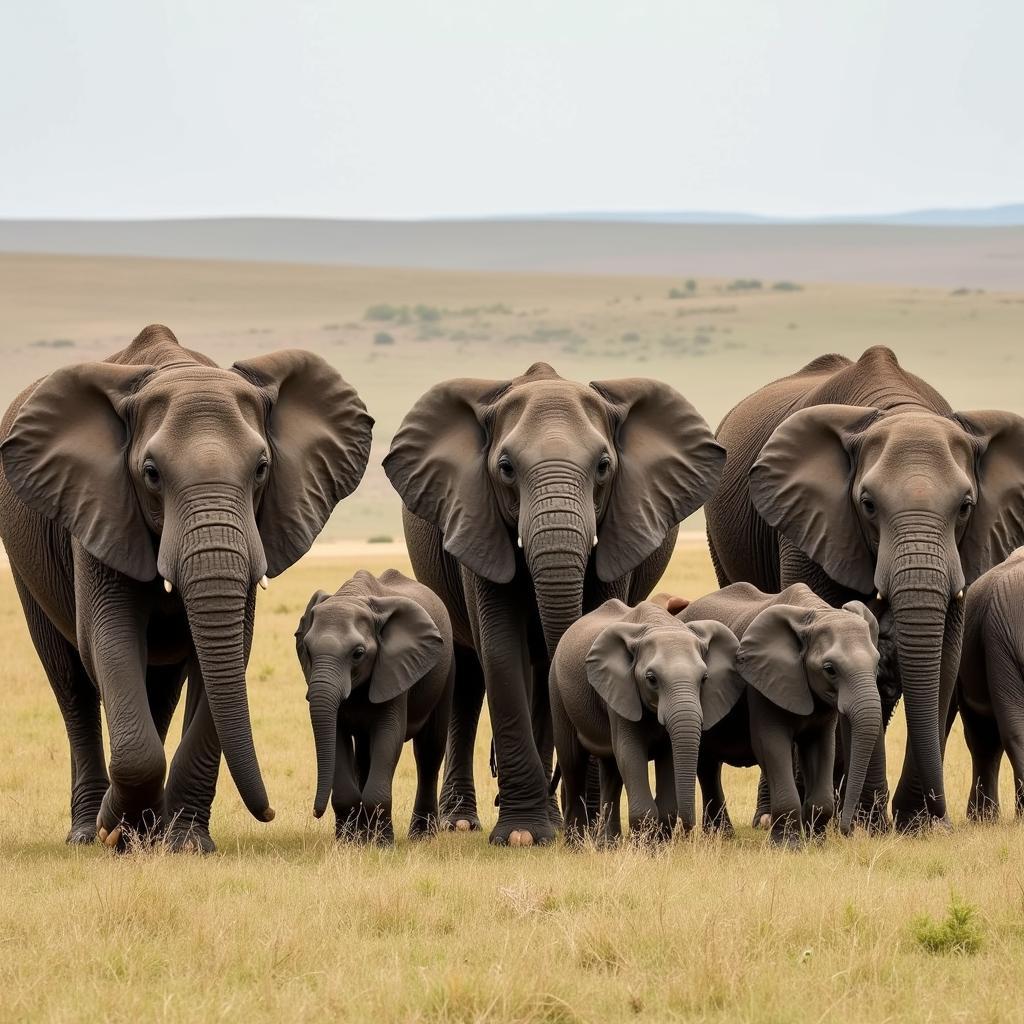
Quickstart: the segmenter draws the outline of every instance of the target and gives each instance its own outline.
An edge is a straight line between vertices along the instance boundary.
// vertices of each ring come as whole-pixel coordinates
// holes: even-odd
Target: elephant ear
[[[636,623],[619,621],[608,626],[597,636],[585,659],[586,672],[589,683],[611,710],[624,719],[635,722],[640,721],[644,712],[633,673],[634,647],[646,627]]]
[[[857,615],[865,621],[868,626],[872,645],[877,649],[879,637],[879,627],[878,622],[875,616],[865,604],[860,601],[855,600],[846,603],[842,606],[844,611],[850,612]]]
[[[1010,412],[994,410],[958,413],[954,416],[975,440],[978,447],[976,470],[978,488],[977,501],[959,546],[965,579],[968,584],[1010,555],[1013,550],[1024,543],[1024,419]]]
[[[337,504],[358,486],[368,462],[373,421],[356,392],[323,358],[303,350],[283,350],[233,364],[234,370],[266,393],[269,405],[266,430],[271,449],[271,469],[256,519],[268,564],[268,576],[277,576],[307,552]]]
[[[61,525],[98,561],[138,581],[150,581],[157,573],[153,541],[138,501],[127,464],[131,398],[155,369],[151,366],[87,363],[61,368],[42,380],[22,405],[2,446],[3,469],[15,493],[30,509]]]
[[[736,659],[739,643],[734,633],[726,625],[714,620],[697,620],[686,624],[700,639],[705,649],[704,660],[707,667],[707,678],[701,689],[703,728],[706,732],[723,719],[736,704],[744,692],[747,683],[736,669]]]
[[[378,621],[379,646],[369,690],[369,700],[376,705],[391,700],[408,690],[434,667],[440,658],[444,644],[442,637],[433,620],[417,602],[409,598],[396,596],[374,597],[369,601]]]
[[[855,466],[852,450],[856,436],[882,414],[877,409],[845,405],[817,405],[793,414],[776,428],[749,472],[750,498],[761,516],[822,567],[837,582],[862,594],[873,590],[874,561],[862,535],[851,492]]]
[[[813,710],[813,699],[803,662],[805,630],[813,613],[808,609],[790,605],[773,605],[758,614],[745,632],[736,655],[736,666],[746,682],[779,707],[797,715],[809,715]]]
[[[726,460],[725,450],[715,439],[711,429],[689,401],[668,385],[645,377],[591,382],[591,386],[607,401],[619,460],[607,508],[598,531],[599,543],[596,553],[596,570],[601,581],[615,581],[636,567],[662,544],[670,530],[703,505],[716,491]]]
[[[510,583],[515,573],[515,555],[507,529],[499,509],[487,469],[488,443],[487,408],[507,388],[507,382],[456,378],[436,385],[420,398],[402,421],[383,464],[386,473],[408,510],[431,524],[441,532],[445,551],[482,578],[498,583]]]
[[[311,665],[304,640],[311,626],[315,607],[330,597],[324,590],[317,590],[311,597],[299,622],[295,634],[297,655],[304,674],[308,676]]]

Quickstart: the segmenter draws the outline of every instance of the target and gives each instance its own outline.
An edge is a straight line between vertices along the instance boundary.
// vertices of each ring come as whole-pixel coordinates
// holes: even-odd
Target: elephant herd
[[[631,833],[657,839],[682,828],[730,829],[721,765],[761,766],[757,821],[787,845],[828,825],[839,790],[841,831],[949,823],[942,759],[951,720],[959,710],[973,761],[970,817],[998,813],[998,769],[1004,749],[1013,765],[1018,813],[1024,808],[1024,559],[1024,443],[1024,418],[1005,411],[955,412],[939,393],[878,346],[855,361],[829,354],[739,401],[714,434],[692,404],[668,384],[640,377],[576,384],[539,362],[513,380],[450,379],[429,389],[404,416],[383,466],[401,501],[413,575],[358,573],[336,591],[313,594],[295,633],[317,753],[315,815],[333,809],[338,837],[391,841],[392,780],[404,742],[413,741],[418,777],[410,834],[481,828],[472,761],[483,698],[487,697],[500,799],[491,842],[519,846],[621,835],[619,796],[626,787]],[[11,405],[0,429],[0,531],[32,640],[58,702],[71,746],[71,841],[123,847],[138,833],[177,848],[213,850],[209,819],[222,752],[245,807],[261,822],[274,819],[253,741],[245,682],[258,588],[305,554],[337,504],[357,487],[368,461],[373,422],[357,393],[318,355],[291,349],[220,367],[154,325],[107,361],[65,366],[27,388]],[[703,505],[719,591],[696,599],[649,595],[670,561],[680,522]],[[907,713],[907,748],[890,812],[883,733],[901,696]],[[183,735],[168,769],[163,743],[187,679]],[[100,706],[105,709],[111,756],[104,760]]]

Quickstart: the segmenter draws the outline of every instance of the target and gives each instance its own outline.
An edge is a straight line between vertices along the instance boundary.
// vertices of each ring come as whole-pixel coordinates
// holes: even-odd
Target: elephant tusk
[[[964,589],[960,589],[956,596],[956,600],[961,601],[963,600],[964,596]]]
[[[266,575],[264,574],[258,581],[259,586],[265,591],[268,590],[268,580]]]
[[[163,579],[163,585],[166,593],[170,594],[173,590],[173,586],[169,580]]]
[[[876,594],[876,599],[880,601],[884,600],[883,596],[881,592],[882,591],[877,591]]]
[[[523,548],[523,544],[522,537],[518,535],[517,540],[517,544],[518,548],[522,549]]]
[[[598,538],[596,534],[593,536],[592,543],[592,547],[596,547],[598,543]]]

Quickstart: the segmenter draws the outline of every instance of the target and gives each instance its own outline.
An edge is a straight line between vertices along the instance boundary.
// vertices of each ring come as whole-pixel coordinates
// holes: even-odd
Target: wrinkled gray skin
[[[565,380],[541,362],[513,381],[451,380],[430,389],[405,417],[383,466],[404,503],[406,537],[416,577],[442,597],[451,616],[456,642],[456,688],[442,796],[442,815],[457,829],[479,828],[472,763],[477,722],[486,689],[499,784],[500,811],[491,842],[527,846],[552,840],[559,818],[547,795],[552,746],[547,680],[550,657],[565,630],[584,613],[614,596],[634,603],[646,595],[670,559],[678,523],[701,505],[716,487],[724,455],[703,419],[684,398],[667,385],[641,378],[583,384]]]
[[[311,598],[296,630],[296,650],[304,674],[317,757],[317,787],[313,811],[319,819],[330,800],[335,814],[336,836],[390,845],[394,838],[391,810],[393,778],[404,742],[413,739],[417,773],[417,788],[409,834],[414,839],[435,832],[439,824],[437,782],[445,748],[450,712],[453,672],[451,624],[442,602],[429,589],[391,568],[378,578],[361,569],[332,596],[318,590]]]
[[[842,834],[850,834],[881,720],[881,706],[876,677],[878,661],[876,619],[863,603],[855,601],[835,610],[803,584],[795,584],[779,594],[767,594],[748,584],[735,584],[693,602],[677,615],[682,621],[713,620],[728,626],[740,640],[735,665],[747,684],[746,697],[718,726],[704,734],[698,769],[704,803],[704,827],[732,831],[721,783],[721,763],[743,766],[759,763],[767,779],[772,840],[781,843],[797,843],[801,827],[810,835],[822,832],[834,815],[833,769],[837,713],[849,720],[851,736],[850,778],[846,789],[840,824]],[[794,772],[794,750],[805,788],[802,801]]]
[[[1014,775],[1015,809],[1018,817],[1024,816],[1024,548],[1018,549],[974,583],[967,593],[963,650],[957,686],[957,701],[972,762],[972,782],[966,815],[973,820],[994,819],[999,817],[998,777],[1003,752],[1008,756]]]
[[[670,837],[678,821],[687,833],[695,825],[695,782],[701,731],[717,724],[747,687],[734,668],[737,640],[730,630],[716,621],[685,624],[658,605],[645,601],[632,608],[614,598],[580,619],[563,634],[550,667],[550,696],[556,752],[565,788],[565,831],[568,842],[578,842],[596,825],[602,826],[601,839],[614,842],[621,834],[619,799],[624,781],[627,794],[631,835],[642,837]],[[586,797],[588,754],[599,759],[601,782],[599,821],[589,821]],[[647,767],[652,759],[656,767],[656,796],[652,796]]]
[[[891,805],[900,828],[933,821],[948,824],[942,763],[945,721],[955,683],[962,637],[964,587],[1024,542],[1024,419],[1002,410],[956,413],[932,387],[901,368],[891,350],[876,346],[855,362],[838,355],[823,356],[791,376],[772,383],[740,402],[723,420],[717,435],[729,453],[720,491],[707,507],[708,535],[720,584],[747,581],[770,593],[802,581],[835,607],[855,598],[868,602],[881,623],[882,687],[886,723],[901,693],[905,700],[908,740],[901,778]],[[883,828],[888,792],[880,766],[885,740],[879,733],[863,808]]]
[[[296,350],[269,353],[222,370],[204,356],[181,347],[169,329],[153,325],[107,362],[78,364],[56,371],[19,395],[3,419],[0,528],[34,644],[59,703],[72,748],[71,842],[92,842],[98,833],[109,846],[125,845],[130,831],[150,832],[167,825],[169,844],[210,850],[209,815],[222,750],[245,807],[261,821],[273,818],[253,744],[245,680],[258,580],[279,574],[305,552],[338,501],[356,487],[367,462],[372,422],[354,390],[320,357]],[[186,675],[190,680],[184,732],[165,784],[164,739]],[[111,751],[109,773],[103,759],[99,700],[105,709]]]

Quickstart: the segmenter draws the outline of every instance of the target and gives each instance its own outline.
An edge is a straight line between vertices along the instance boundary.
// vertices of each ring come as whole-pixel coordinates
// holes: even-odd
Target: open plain
[[[319,547],[260,594],[249,680],[255,739],[278,818],[267,826],[249,818],[224,772],[211,826],[220,850],[212,857],[173,856],[157,848],[116,856],[101,848],[66,848],[68,749],[57,707],[32,649],[9,572],[0,568],[0,645],[5,663],[0,741],[0,1019],[70,1021],[344,1020],[582,1022],[611,1021],[1003,1021],[1024,1017],[1024,828],[1011,819],[982,827],[964,824],[970,764],[958,724],[949,743],[946,778],[956,826],[949,834],[838,838],[795,852],[777,852],[750,826],[756,772],[727,770],[725,784],[738,834],[731,842],[694,836],[659,850],[491,849],[484,835],[446,835],[415,845],[404,838],[414,775],[407,750],[396,781],[397,846],[389,851],[335,845],[330,819],[313,820],[314,753],[292,633],[312,589],[333,589],[358,567],[409,569],[400,538],[398,502],[378,466],[403,413],[426,386],[449,375],[508,377],[543,359],[578,380],[652,374],[682,390],[714,425],[737,398],[828,350],[854,355],[884,343],[962,408],[1007,407],[1022,413],[1024,294],[960,288],[709,278],[475,273],[43,255],[0,255],[0,404],[57,365],[109,356],[148,322],[165,322],[187,343],[222,362],[288,345],[323,353],[357,387],[377,421],[371,466],[360,490],[338,508]],[[661,588],[693,597],[715,586],[707,553],[691,521]],[[485,727],[477,748],[477,776],[486,826],[494,817]],[[900,711],[889,735],[890,779],[898,775],[905,731]],[[1013,804],[1006,776],[1002,804]]]

